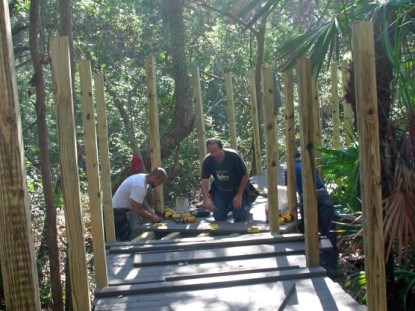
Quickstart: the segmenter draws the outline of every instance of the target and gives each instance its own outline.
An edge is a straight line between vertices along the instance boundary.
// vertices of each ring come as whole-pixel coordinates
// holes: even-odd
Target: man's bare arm
[[[207,209],[211,211],[215,208],[213,203],[212,200],[210,200],[208,196],[209,188],[209,179],[202,179],[201,184],[201,188],[203,196],[203,206]]]
[[[232,201],[234,208],[239,209],[242,205],[242,200],[243,194],[245,190],[249,179],[249,176],[248,171],[241,179],[237,194],[235,196]]]
[[[158,216],[154,214],[146,202],[144,200],[143,204],[140,204],[136,202],[134,202],[132,206],[132,210],[138,215],[153,222],[158,222],[161,220]]]

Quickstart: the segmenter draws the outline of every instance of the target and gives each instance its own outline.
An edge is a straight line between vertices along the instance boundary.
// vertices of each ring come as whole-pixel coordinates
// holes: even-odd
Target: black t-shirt
[[[211,175],[217,183],[218,188],[225,191],[238,189],[242,178],[247,173],[247,169],[245,164],[242,159],[237,152],[231,149],[224,149],[225,153],[224,160],[221,164],[218,163],[209,155],[206,156],[203,162],[202,167],[202,179],[209,179]]]

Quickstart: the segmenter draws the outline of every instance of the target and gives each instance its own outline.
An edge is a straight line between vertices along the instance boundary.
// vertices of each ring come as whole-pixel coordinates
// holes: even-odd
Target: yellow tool
[[[281,215],[281,218],[285,219],[285,222],[290,222],[292,221],[292,217],[291,215],[287,213],[288,214],[285,214]]]
[[[189,217],[180,218],[175,220],[176,223],[194,223],[196,221],[196,217],[192,216],[187,216]]]
[[[172,218],[173,214],[174,214],[172,210],[171,209],[167,209],[164,213],[164,215],[163,215],[165,219],[169,219]]]
[[[259,227],[255,226],[253,226],[249,228],[248,227],[247,232],[252,233],[259,233],[260,231]]]
[[[284,224],[285,223],[285,219],[281,217],[279,219],[279,224]]]
[[[172,219],[175,220],[186,218],[192,216],[190,213],[183,213],[179,214],[174,214],[172,215]]]

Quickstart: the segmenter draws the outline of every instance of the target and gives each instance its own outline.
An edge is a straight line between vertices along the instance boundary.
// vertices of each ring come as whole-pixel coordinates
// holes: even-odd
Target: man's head
[[[167,179],[167,175],[165,170],[163,168],[159,167],[158,168],[154,168],[151,173],[147,175],[146,180],[147,184],[148,184],[153,188],[165,183]]]
[[[207,149],[210,155],[215,161],[220,163],[223,161],[225,154],[223,147],[223,145],[220,139],[211,138],[206,141]]]

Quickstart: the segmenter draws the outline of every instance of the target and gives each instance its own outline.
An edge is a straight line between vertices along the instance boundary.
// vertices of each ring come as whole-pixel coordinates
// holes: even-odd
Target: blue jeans
[[[216,189],[214,193],[213,202],[215,209],[213,213],[215,220],[219,221],[226,220],[228,213],[232,211],[235,222],[239,222],[244,221],[248,218],[250,209],[251,209],[252,205],[246,203],[247,201],[244,193],[242,200],[242,205],[238,210],[233,207],[232,201],[237,192],[235,191],[226,192],[219,189]]]

